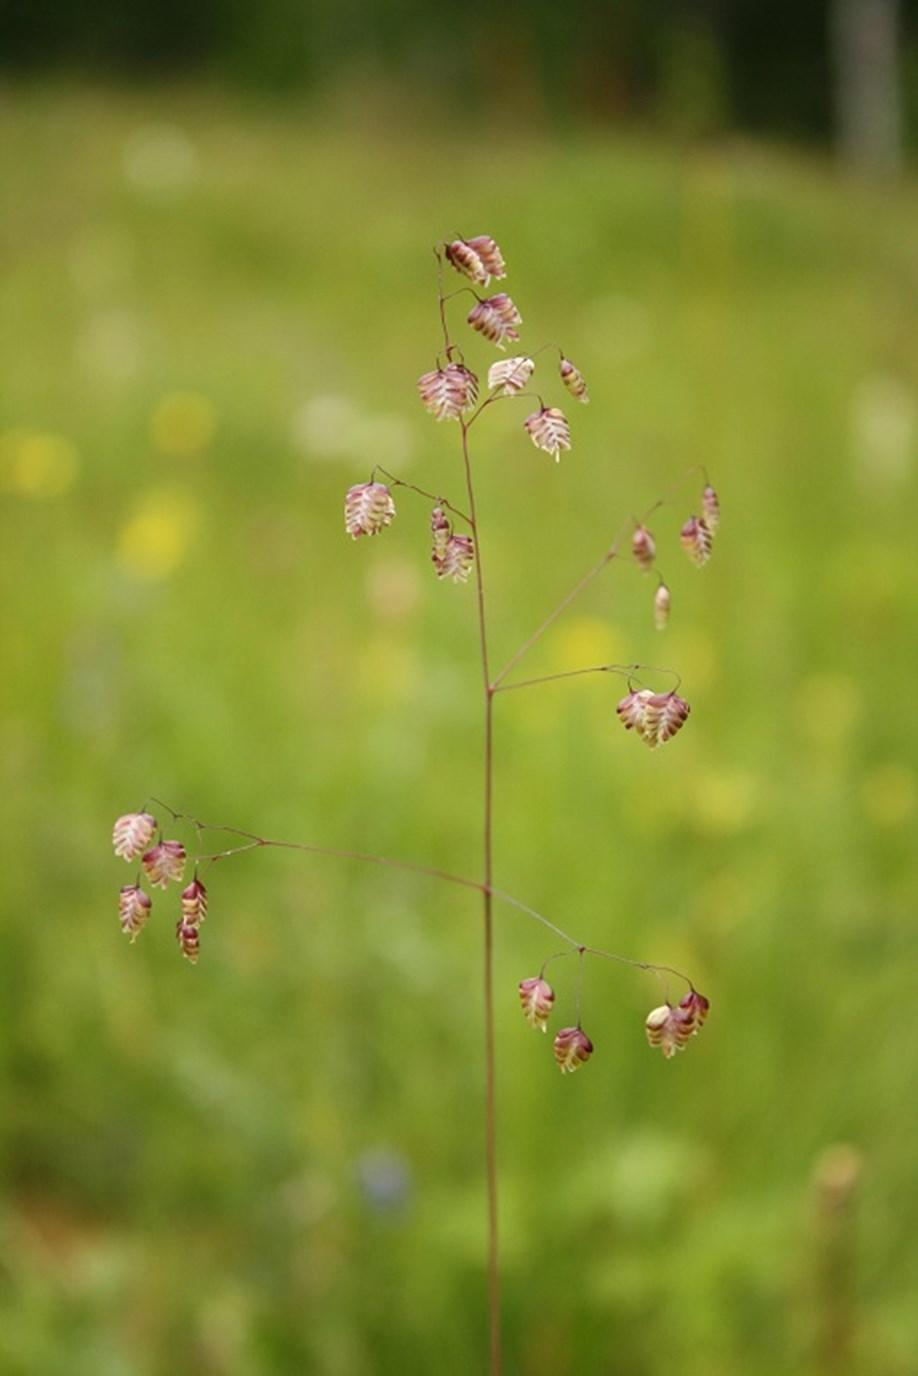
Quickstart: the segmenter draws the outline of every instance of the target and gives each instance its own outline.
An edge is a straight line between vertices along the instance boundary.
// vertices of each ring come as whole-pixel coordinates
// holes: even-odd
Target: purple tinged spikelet
[[[649,530],[640,523],[635,528],[632,539],[632,549],[633,557],[643,572],[649,572],[652,568],[656,551],[655,541]]]
[[[157,824],[155,818],[145,812],[127,814],[118,818],[114,824],[112,836],[115,855],[129,862],[141,855],[148,847],[155,833]]]
[[[151,884],[156,887],[166,889],[170,881],[178,882],[182,879],[186,860],[185,847],[179,842],[172,839],[160,842],[144,854],[141,859],[142,866]]]
[[[579,1027],[567,1027],[557,1032],[553,1044],[554,1056],[562,1073],[572,1073],[589,1059],[594,1049],[591,1041]]]
[[[488,372],[488,390],[499,389],[499,395],[512,396],[525,389],[535,368],[534,360],[526,356],[516,356],[500,360],[491,365]]]
[[[208,898],[206,888],[196,876],[182,892],[181,897],[182,921],[189,925],[198,925],[205,920],[207,914]]]
[[[451,524],[442,507],[436,505],[431,513],[432,544],[432,561],[438,579],[452,578],[453,582],[466,582],[474,562],[474,543],[473,536],[453,533]]]
[[[545,979],[540,976],[525,979],[519,982],[519,996],[523,1014],[530,1026],[545,1032],[548,1019],[551,1013],[555,997],[554,991]]]
[[[693,515],[683,526],[680,533],[680,537],[683,548],[691,562],[698,567],[705,565],[710,557],[712,546],[712,533],[705,520]]]
[[[152,899],[136,884],[123,886],[120,890],[119,899],[119,918],[122,931],[134,942],[148,919],[152,908]]]
[[[425,373],[418,379],[417,386],[423,405],[439,421],[446,419],[458,420],[463,413],[473,408],[478,398],[478,377],[462,364],[450,362],[444,368]]]
[[[567,390],[582,404],[588,404],[590,399],[585,381],[579,370],[569,359],[561,357],[559,370],[562,381]]]
[[[506,342],[516,342],[520,336],[516,327],[523,322],[520,314],[510,297],[505,293],[499,293],[491,297],[478,301],[467,318],[467,323],[499,348],[503,349]]]
[[[501,279],[507,276],[505,263],[500,248],[492,237],[487,235],[479,235],[465,241],[467,247],[472,249],[478,256],[487,275],[485,285],[490,278]]]
[[[655,694],[648,690],[630,691],[617,705],[616,711],[626,729],[633,730],[652,750],[672,738],[683,726],[691,710],[689,704],[675,693]]]
[[[705,524],[713,537],[716,533],[720,522],[720,503],[715,489],[709,483],[704,486],[702,494],[702,507]]]
[[[191,964],[195,964],[198,960],[200,944],[200,932],[198,923],[187,922],[184,918],[180,918],[176,925],[176,937],[182,954]]]
[[[670,1059],[679,1051],[683,1051],[691,1037],[697,1034],[706,1019],[710,1001],[693,989],[674,1007],[668,1003],[652,1010],[645,1020],[645,1030],[648,1042],[652,1048],[660,1048],[665,1058]]]
[[[468,241],[458,239],[446,245],[445,250],[446,257],[454,269],[472,281],[480,285],[488,285],[489,275],[479,253]]]
[[[536,447],[553,456],[557,463],[560,459],[560,451],[571,449],[570,431],[568,422],[564,414],[559,408],[544,407],[539,411],[532,414],[524,420],[524,426]]]
[[[345,500],[345,532],[354,539],[364,535],[375,535],[391,523],[397,512],[388,487],[384,484],[373,482],[354,485],[348,490]]]
[[[661,583],[656,592],[654,599],[654,618],[656,629],[661,631],[665,629],[669,619],[671,607],[671,597],[670,590],[665,584]]]

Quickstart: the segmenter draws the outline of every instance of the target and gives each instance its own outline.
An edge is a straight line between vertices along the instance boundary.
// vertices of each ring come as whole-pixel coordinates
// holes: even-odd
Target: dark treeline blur
[[[342,82],[391,81],[423,98],[426,93],[462,99],[464,112],[517,108],[523,116],[591,121],[626,118],[678,125],[698,133],[730,126],[785,136],[824,140],[839,126],[839,69],[849,75],[881,65],[880,85],[889,83],[890,60],[897,73],[894,117],[899,128],[914,125],[912,106],[918,105],[918,25],[911,0],[626,0],[469,0],[463,6],[434,6],[427,0],[155,0],[80,0],[34,0],[27,5],[5,0],[0,62],[8,71],[63,70],[161,75],[201,73],[273,90],[317,91]]]

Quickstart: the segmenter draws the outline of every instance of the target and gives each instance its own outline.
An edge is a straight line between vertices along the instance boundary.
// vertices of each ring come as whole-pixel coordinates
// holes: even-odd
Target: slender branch
[[[470,516],[441,496],[428,491],[414,484],[401,479],[394,475],[381,465],[375,465],[371,474],[371,481],[374,481],[375,473],[381,473],[387,478],[392,486],[408,489],[440,505],[453,513],[474,529],[474,523]]]
[[[492,688],[493,693],[505,692],[584,675],[598,673],[613,673],[623,676],[631,682],[642,683],[638,676],[638,672],[664,673],[673,677],[676,681],[673,692],[677,692],[681,683],[681,675],[675,670],[639,664],[629,665],[608,664],[549,674]]]
[[[623,525],[610,547],[596,565],[592,567],[562,599],[538,628],[511,657],[493,680],[491,686],[495,691],[516,664],[521,660],[579,595],[591,584],[618,555],[622,539],[631,525],[630,521]]]

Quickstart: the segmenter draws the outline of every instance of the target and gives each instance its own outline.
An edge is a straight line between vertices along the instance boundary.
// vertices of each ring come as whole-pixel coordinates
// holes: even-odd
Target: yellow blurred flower
[[[914,771],[906,766],[891,762],[876,768],[867,775],[862,784],[862,798],[864,809],[870,821],[879,826],[894,827],[907,822],[914,813],[918,799],[918,790]]]
[[[801,683],[797,698],[797,717],[806,733],[822,745],[835,746],[848,736],[855,725],[861,710],[862,694],[857,681],[846,675],[826,672],[809,676]]]
[[[564,626],[555,640],[551,666],[559,671],[612,662],[621,662],[626,652],[623,635],[616,626],[604,618],[584,615],[572,619],[568,625]],[[520,665],[519,676],[524,677],[530,676]],[[535,669],[530,672],[534,674],[539,671]]]
[[[12,430],[0,436],[0,471],[4,488],[22,496],[37,500],[53,499],[64,494],[75,483],[79,468],[79,457],[75,446],[66,437],[52,433]]]
[[[696,827],[703,832],[714,835],[731,834],[741,831],[754,820],[758,799],[756,781],[753,775],[739,772],[711,772],[695,775],[691,792],[691,817]]]
[[[202,394],[191,391],[177,391],[165,395],[154,408],[150,420],[150,435],[154,447],[162,453],[174,457],[192,457],[203,451],[212,440],[216,428],[217,414],[213,403]]]
[[[134,511],[122,525],[117,538],[117,558],[126,570],[138,577],[150,579],[160,579],[168,576],[181,564],[196,533],[199,523],[199,509],[197,503],[181,489],[164,487],[150,490],[139,498]]]

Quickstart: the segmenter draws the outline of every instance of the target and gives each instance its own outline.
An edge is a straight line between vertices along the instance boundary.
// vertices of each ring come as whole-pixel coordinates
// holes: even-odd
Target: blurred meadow
[[[647,1048],[641,1022],[660,992],[648,975],[588,964],[582,1016],[597,1053],[577,1077],[559,1076],[549,1045],[521,1020],[515,988],[557,945],[508,907],[497,909],[499,1116],[507,1372],[526,1375],[909,1376],[918,1371],[916,1120],[918,1033],[909,1013],[916,944],[917,723],[907,701],[916,663],[915,461],[918,456],[918,180],[856,181],[820,154],[732,138],[679,146],[646,133],[345,120],[214,86],[33,82],[4,87],[0,477],[3,503],[2,864],[0,878],[0,1371],[5,1376],[244,1376],[481,1371],[485,1340],[478,898],[414,876],[269,850],[215,866],[198,967],[179,960],[168,894],[133,948],[118,933],[117,891],[129,872],[110,854],[111,821],[153,794],[206,820],[478,873],[480,701],[472,588],[438,583],[429,571],[428,505],[404,492],[392,530],[354,545],[342,533],[342,494],[377,462],[462,504],[457,429],[425,416],[414,388],[439,346],[432,244],[445,235],[492,233],[504,249],[527,351],[555,339],[585,372],[593,404],[568,409],[575,447],[557,466],[527,440],[520,404],[495,406],[473,433],[494,659],[504,661],[619,529],[698,463],[708,467],[725,512],[713,560],[698,573],[677,546],[697,482],[652,521],[674,611],[666,633],[652,627],[653,581],[614,564],[525,662],[532,675],[614,660],[673,665],[694,710],[678,740],[651,754],[616,722],[620,683],[596,676],[497,699],[496,882],[588,942],[688,969],[713,1003],[705,1033],[671,1064]],[[559,1022],[573,1020],[573,961],[554,966]],[[481,375],[498,354],[469,333],[466,359]]]

